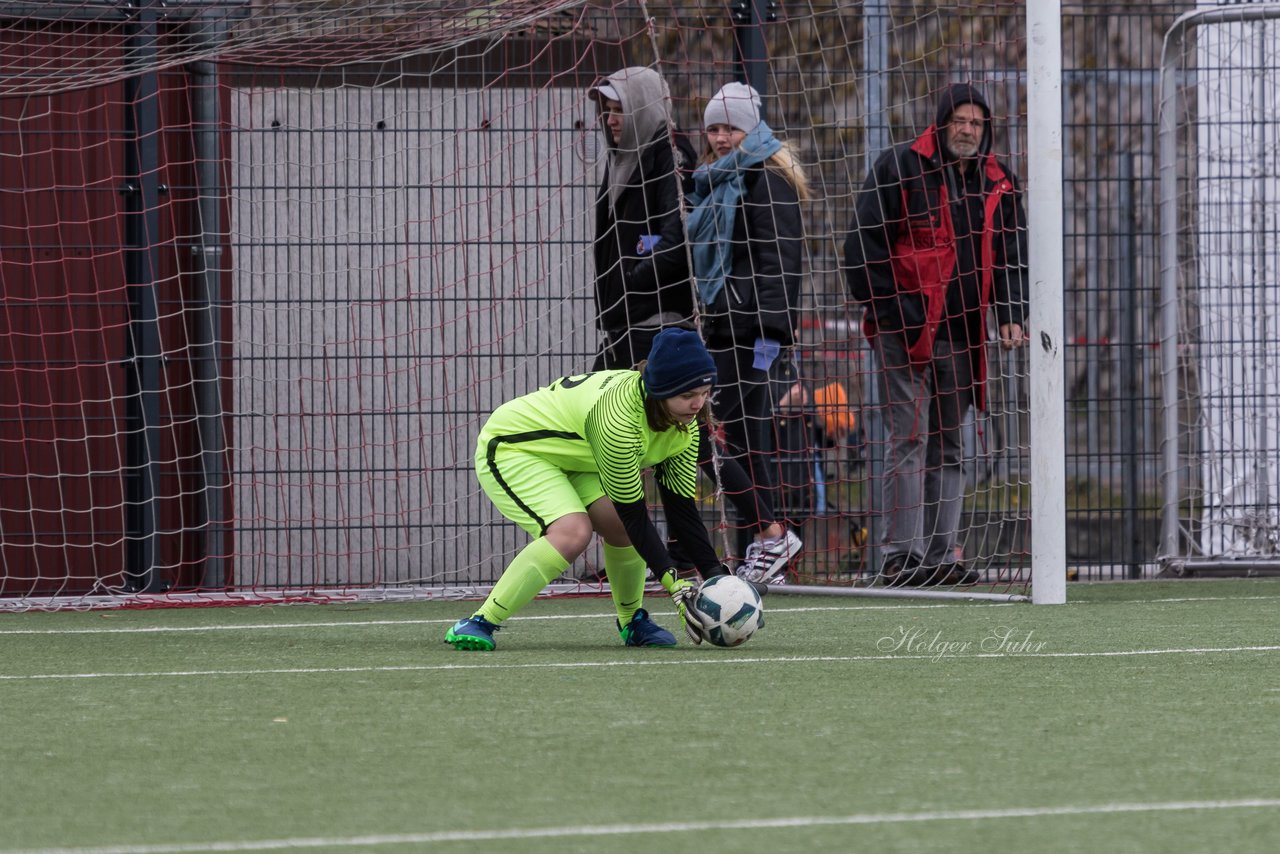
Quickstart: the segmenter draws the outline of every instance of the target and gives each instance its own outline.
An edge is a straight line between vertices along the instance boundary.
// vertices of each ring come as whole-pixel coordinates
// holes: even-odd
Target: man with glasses
[[[985,406],[986,353],[989,314],[994,310],[996,335],[1005,350],[1024,346],[1027,308],[1025,212],[1011,171],[992,154],[992,111],[978,88],[967,83],[945,88],[939,99],[934,124],[917,138],[880,154],[858,197],[854,224],[845,242],[846,275],[852,297],[864,307],[864,331],[870,343],[886,436],[880,510],[883,516],[881,581],[889,586],[973,585],[981,576],[958,560],[956,549],[965,488],[963,424],[971,405]]]

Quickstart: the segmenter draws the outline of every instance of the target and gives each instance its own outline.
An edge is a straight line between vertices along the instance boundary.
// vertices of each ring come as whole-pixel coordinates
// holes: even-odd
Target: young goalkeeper
[[[481,607],[446,631],[445,642],[464,650],[494,650],[494,632],[572,564],[598,532],[603,541],[604,565],[617,613],[617,627],[627,646],[674,646],[677,640],[641,607],[647,568],[654,567],[663,586],[674,597],[691,639],[698,643],[697,625],[686,613],[686,600],[695,588],[691,581],[678,579],[669,554],[648,513],[642,487],[642,471],[652,466],[671,532],[704,577],[725,573],[694,501],[698,472],[698,435],[709,419],[708,400],[716,379],[715,364],[696,333],[672,327],[657,334],[641,370],[609,370],[561,378],[536,391],[505,403],[493,412],[479,434],[474,462],[481,487],[502,513],[531,534],[535,539],[514,557]]]

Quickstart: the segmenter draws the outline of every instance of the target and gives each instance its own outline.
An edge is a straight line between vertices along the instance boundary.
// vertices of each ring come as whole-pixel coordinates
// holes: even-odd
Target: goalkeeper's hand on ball
[[[710,624],[709,618],[697,608],[696,601],[698,596],[699,586],[688,580],[682,580],[677,583],[671,594],[673,600],[684,627],[686,634],[695,645],[701,644],[707,637],[707,630]]]
[[[697,600],[701,586],[685,579],[674,580],[669,589],[688,637],[696,646],[708,639],[708,632],[715,621],[697,607]],[[728,569],[721,564],[721,574],[728,574]]]

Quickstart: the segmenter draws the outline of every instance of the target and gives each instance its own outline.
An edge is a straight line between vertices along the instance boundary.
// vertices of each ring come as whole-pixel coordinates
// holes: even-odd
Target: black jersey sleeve
[[[684,552],[693,562],[704,578],[719,574],[720,561],[694,499],[674,493],[659,481],[659,488],[671,535],[682,547]]]
[[[662,539],[653,523],[645,501],[641,498],[637,501],[625,503],[614,502],[615,506],[632,544],[656,576],[671,567],[673,563]]]

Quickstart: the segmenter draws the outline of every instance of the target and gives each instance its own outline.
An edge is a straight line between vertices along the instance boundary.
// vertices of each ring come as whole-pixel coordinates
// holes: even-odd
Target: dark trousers
[[[776,489],[773,467],[773,406],[768,372],[754,367],[752,347],[712,345],[709,349],[717,367],[718,376],[713,398],[712,415],[723,427],[725,449],[720,462],[721,486],[737,514],[740,525],[751,535],[775,521]],[[710,463],[699,455],[705,471]]]
[[[962,512],[966,477],[962,431],[964,420],[974,401],[973,377],[969,349],[954,346],[948,339],[935,342],[931,362],[921,367],[910,365],[902,335],[883,334],[873,340],[876,374],[887,437],[885,445],[881,505],[886,521],[881,545],[886,556],[913,553],[927,566],[937,566],[953,559]]]

